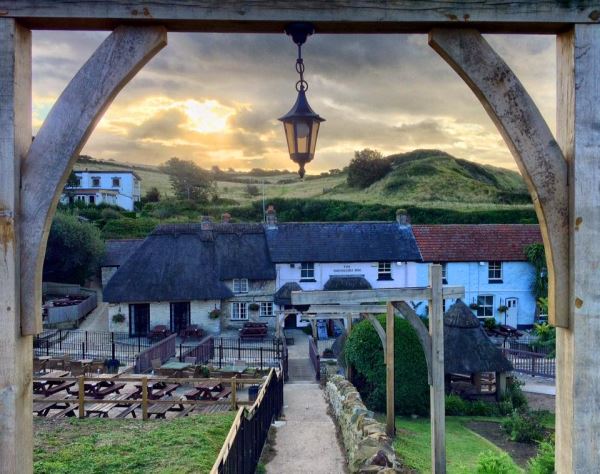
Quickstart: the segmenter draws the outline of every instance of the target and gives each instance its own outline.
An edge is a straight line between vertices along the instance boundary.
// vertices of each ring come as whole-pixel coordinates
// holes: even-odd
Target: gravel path
[[[274,456],[266,465],[266,473],[282,474],[343,474],[347,472],[343,451],[338,442],[334,422],[327,413],[327,404],[322,391],[316,383],[295,383],[285,385],[284,392],[285,408],[281,426],[275,428],[275,442],[272,448],[275,452]]]

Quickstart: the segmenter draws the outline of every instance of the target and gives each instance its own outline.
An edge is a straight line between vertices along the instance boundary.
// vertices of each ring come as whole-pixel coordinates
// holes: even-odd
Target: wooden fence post
[[[79,405],[78,410],[78,417],[81,419],[85,417],[85,408],[84,401],[85,395],[84,391],[85,387],[85,376],[81,375],[78,379],[78,401]]]
[[[231,380],[231,409],[236,411],[237,407],[237,385],[235,375]]]
[[[386,325],[386,357],[385,361],[386,365],[386,411],[387,415],[386,422],[386,431],[389,437],[394,437],[395,433],[395,413],[394,372],[394,342],[395,320],[394,308],[391,302],[387,302]]]
[[[147,377],[143,377],[142,382],[142,419],[147,421],[148,417],[148,381]]]

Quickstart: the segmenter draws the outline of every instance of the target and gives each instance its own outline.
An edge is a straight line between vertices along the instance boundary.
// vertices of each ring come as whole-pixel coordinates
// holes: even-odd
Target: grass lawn
[[[447,473],[452,474],[474,473],[480,453],[487,451],[493,451],[502,452],[495,445],[467,428],[464,424],[472,420],[484,420],[497,421],[501,419],[491,418],[465,417],[446,417],[446,441]],[[397,435],[394,444],[395,450],[408,466],[424,473],[431,472],[431,458],[430,422],[428,418],[413,419],[398,417],[396,421]],[[516,473],[523,471],[515,464]]]
[[[40,474],[76,473],[81,474],[128,473],[205,473],[209,472],[228,433],[235,414],[227,413],[187,417],[175,420],[153,420],[145,422],[138,420],[77,419],[60,421],[35,419],[34,459],[34,472]]]

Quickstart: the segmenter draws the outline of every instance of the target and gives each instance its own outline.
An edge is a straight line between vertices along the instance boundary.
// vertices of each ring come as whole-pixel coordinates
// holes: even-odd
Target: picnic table
[[[180,403],[183,397],[179,396],[174,396],[170,397],[165,397],[160,400],[171,401],[174,403],[156,403],[152,405],[148,408],[147,412],[149,419],[153,414],[158,420],[159,418],[166,419],[166,413],[171,410],[174,411],[184,411],[184,406]]]
[[[174,372],[176,376],[182,375],[181,374],[181,372],[186,369],[192,366],[192,364],[184,362],[168,362],[162,365],[161,364],[160,370],[170,370]]]
[[[88,403],[85,407],[85,416],[89,417],[92,415],[96,415],[99,417],[109,418],[109,411],[113,408],[118,405],[120,401],[125,400],[129,397],[129,394],[118,394],[112,393],[105,398],[108,400],[114,401],[114,403],[96,403],[89,405]]]
[[[213,395],[213,392],[221,392],[223,389],[222,383],[214,381],[216,382],[209,382],[197,385],[193,389],[188,391],[184,393],[187,399],[192,400],[217,400],[218,398]]]
[[[84,381],[84,394],[91,396],[97,399],[101,399],[110,394],[114,393],[114,392],[118,393],[127,385],[124,383],[117,383],[113,380],[100,380],[96,381]],[[69,387],[68,392],[72,394],[78,394],[79,392],[78,388],[76,389],[70,389]]]
[[[36,394],[42,394],[46,397],[53,395],[61,391],[70,388],[77,383],[73,381],[47,380],[42,380],[38,379],[33,381],[33,392]],[[50,371],[45,377],[52,378],[61,378],[70,374],[66,371],[57,371]]]
[[[148,399],[153,400],[159,399],[165,395],[169,395],[180,386],[177,384],[168,384],[168,385],[161,381],[155,382],[149,382],[147,386],[148,388]],[[142,394],[143,388],[141,384],[135,384],[136,391],[130,395],[131,399],[139,398]]]

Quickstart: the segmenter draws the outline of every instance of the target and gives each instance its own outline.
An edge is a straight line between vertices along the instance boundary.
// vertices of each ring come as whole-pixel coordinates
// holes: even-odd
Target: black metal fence
[[[117,359],[122,362],[129,363],[134,363],[137,355],[153,344],[147,337],[130,337],[128,333],[75,330],[47,330],[33,338],[34,356],[52,356],[61,357],[69,354],[72,358],[93,359]]]
[[[271,367],[278,367],[280,362],[284,356],[284,343],[281,338],[265,339],[262,341],[243,341],[239,338],[232,338],[212,337],[202,341],[199,345],[178,344],[177,355],[182,362],[186,356],[196,356],[198,361],[220,368],[233,365],[237,360],[243,360],[248,366],[263,369]]]
[[[549,358],[547,354],[508,348],[502,348],[502,351],[505,356],[512,364],[515,371],[535,376],[539,376],[555,378],[556,366],[555,358]]]
[[[283,404],[284,373],[280,370],[271,370],[267,380],[260,392],[256,402],[249,410],[245,408],[240,409],[232,427],[211,472],[230,474],[254,474],[272,422],[281,415]]]

